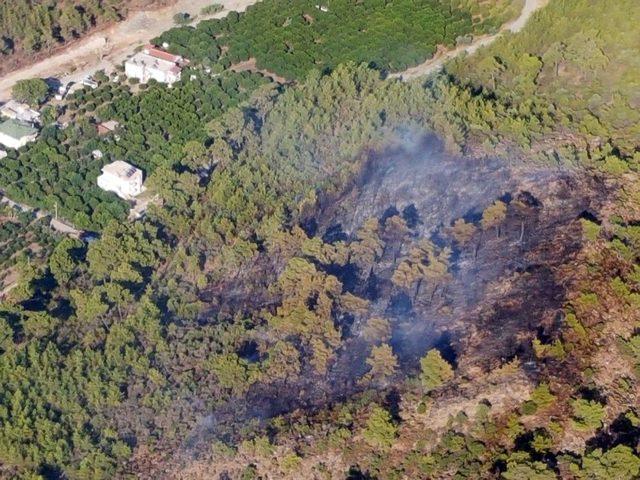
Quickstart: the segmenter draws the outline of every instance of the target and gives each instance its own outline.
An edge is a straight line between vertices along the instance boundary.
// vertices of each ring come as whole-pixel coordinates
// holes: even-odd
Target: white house
[[[139,169],[124,161],[118,160],[106,165],[102,169],[102,174],[97,179],[97,183],[100,188],[106,191],[114,192],[123,199],[128,200],[136,196],[144,191],[143,182],[143,172]]]
[[[12,100],[11,100],[0,107],[0,113],[7,118],[29,123],[38,123],[40,118],[40,113],[30,108],[29,105]]]
[[[128,78],[137,78],[142,83],[146,83],[153,78],[160,83],[165,83],[170,85],[181,79],[181,74],[183,67],[189,62],[182,57],[169,53],[151,45],[146,45],[143,50],[137,53],[125,62],[125,73]]]
[[[7,152],[5,150],[1,150],[0,148],[0,159],[3,159],[7,157]]]
[[[11,119],[4,122],[0,123],[0,144],[10,148],[18,149],[30,142],[36,140],[38,133],[37,129],[25,124],[19,122],[13,119]]]

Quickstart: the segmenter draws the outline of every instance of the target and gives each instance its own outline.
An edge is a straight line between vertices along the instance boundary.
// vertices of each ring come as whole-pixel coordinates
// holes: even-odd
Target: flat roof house
[[[40,113],[32,109],[26,104],[18,102],[15,100],[11,100],[0,107],[0,114],[8,118],[28,123],[38,123],[40,119]]]
[[[38,133],[37,129],[19,122],[13,119],[8,120],[0,123],[0,144],[10,148],[18,149],[30,142],[36,140]]]
[[[143,182],[143,172],[139,169],[128,163],[120,160],[118,160],[106,165],[102,169],[102,173],[97,179],[98,186],[103,190],[113,192],[125,200],[129,200],[138,195],[144,191]]]
[[[125,62],[125,73],[128,78],[137,78],[142,83],[146,83],[152,79],[170,85],[180,80],[183,67],[189,62],[182,57],[171,54],[152,45],[146,45],[144,49],[136,54]]]

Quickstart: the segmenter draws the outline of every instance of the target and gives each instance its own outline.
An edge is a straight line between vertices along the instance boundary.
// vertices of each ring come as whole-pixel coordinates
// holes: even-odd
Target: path
[[[521,31],[534,12],[545,6],[550,0],[525,0],[525,4],[518,18],[504,25],[497,34],[492,35],[478,36],[470,45],[462,45],[453,49],[444,51],[440,51],[432,58],[421,64],[401,72],[390,74],[388,78],[400,78],[404,80],[409,80],[414,78],[428,75],[441,70],[446,62],[464,53],[469,55],[474,53],[480,48],[491,44],[506,32],[510,32],[515,33]]]
[[[51,217],[50,223],[50,227],[59,232],[70,236],[74,238],[80,238],[85,231],[79,229],[67,222],[60,220],[49,212],[21,203],[15,201],[6,196],[4,192],[0,191],[0,204],[5,204],[15,209],[25,212],[33,212],[35,219],[40,219],[48,216]]]
[[[274,81],[281,85],[292,83],[284,77],[272,72],[265,69],[259,69],[257,66],[257,61],[255,57],[252,57],[248,60],[244,61],[234,64],[229,67],[230,71],[239,72],[247,71],[255,73],[260,73],[266,77],[270,78]]]
[[[176,13],[186,12],[200,20],[207,18],[220,18],[232,11],[243,11],[258,0],[178,0],[174,5],[155,10],[137,12],[107,30],[94,33],[60,53],[29,66],[10,73],[0,79],[0,102],[10,99],[11,89],[18,80],[30,78],[62,77],[63,82],[73,81],[77,82],[86,76],[100,70],[111,71],[115,65],[121,64],[134,50],[137,46],[145,44],[155,37],[175,26],[173,18]],[[200,13],[201,9],[214,3],[224,6],[224,10],[208,17],[202,17]]]

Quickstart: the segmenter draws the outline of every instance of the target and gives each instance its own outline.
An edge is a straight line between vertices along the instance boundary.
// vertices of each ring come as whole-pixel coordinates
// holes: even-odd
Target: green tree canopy
[[[397,429],[391,420],[391,416],[387,410],[379,406],[375,406],[370,413],[363,435],[368,444],[380,450],[387,450],[392,446],[397,432]]]
[[[449,363],[443,358],[437,349],[432,349],[420,360],[421,370],[420,379],[422,384],[427,391],[430,391],[440,386],[447,381],[453,378],[454,374],[453,369]]]
[[[49,91],[49,87],[44,80],[38,78],[36,79],[30,79],[20,80],[13,86],[12,95],[16,100],[27,103],[33,106],[36,106],[42,103],[47,97]]]

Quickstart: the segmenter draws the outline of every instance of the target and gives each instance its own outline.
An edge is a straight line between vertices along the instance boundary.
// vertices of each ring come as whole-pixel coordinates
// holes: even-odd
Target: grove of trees
[[[185,157],[184,146],[191,141],[203,146],[209,137],[204,126],[223,111],[244,101],[253,90],[267,82],[262,76],[245,73],[227,73],[215,79],[202,74],[194,81],[185,81],[170,90],[156,83],[136,96],[127,86],[106,82],[96,90],[76,92],[64,107],[66,118],[73,119],[72,125],[62,129],[55,126],[45,126],[38,140],[18,151],[9,151],[9,156],[0,163],[0,187],[14,200],[51,211],[57,210],[60,216],[70,221],[78,228],[100,230],[113,219],[124,220],[128,210],[127,204],[114,195],[100,190],[95,183],[103,165],[117,159],[125,160],[143,169],[148,177],[158,166],[172,166]],[[96,134],[96,122],[117,119],[123,127],[119,132],[119,141],[112,137],[102,138]],[[94,159],[93,150],[102,151],[103,157]]]
[[[250,6],[244,14],[233,13],[222,19],[205,20],[195,27],[182,27],[165,32],[156,42],[169,42],[172,51],[199,61],[216,62],[219,58],[224,66],[255,58],[258,67],[290,79],[303,79],[312,68],[327,72],[343,62],[367,63],[385,71],[397,71],[423,62],[434,54],[438,45],[454,45],[460,36],[488,31],[513,13],[511,0],[498,2],[490,8],[444,0],[406,0],[387,2],[375,0],[356,3],[342,0],[314,5],[303,0],[266,1]]]

